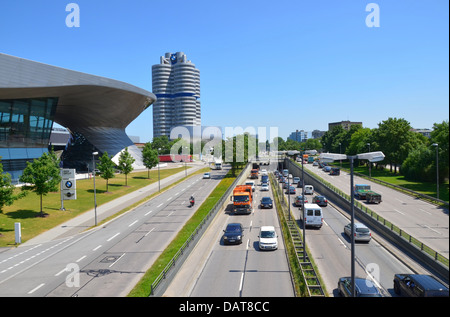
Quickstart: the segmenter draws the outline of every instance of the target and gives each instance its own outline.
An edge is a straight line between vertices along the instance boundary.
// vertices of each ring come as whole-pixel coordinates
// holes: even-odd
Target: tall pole
[[[355,239],[354,234],[355,236],[354,227],[354,188],[353,181],[354,183],[353,176],[353,161],[355,157],[356,156],[348,156],[348,157],[350,161],[350,179],[351,207],[351,296],[355,298]]]
[[[302,154],[302,161],[301,159],[302,165],[302,180],[301,178],[302,184],[302,202],[301,211],[303,214],[301,218],[302,220],[303,218],[303,262],[306,262],[306,234],[305,236],[306,228],[306,223],[304,211],[305,196],[304,195],[304,168],[303,155],[303,151]]]
[[[95,226],[97,226],[97,211],[96,194],[96,184],[95,180],[96,176],[95,171],[95,155],[99,154],[97,153],[99,152],[94,152],[92,153],[93,167],[93,174],[94,192],[94,208],[95,222]]]
[[[369,162],[369,176],[371,179],[371,164],[372,164],[369,160],[368,164]],[[367,152],[370,152],[370,143],[367,143],[369,151]]]
[[[439,173],[438,156],[438,143],[433,143],[432,145],[436,147],[436,183],[437,199],[439,199]]]
[[[159,152],[161,149],[162,148],[158,148],[158,178],[159,192],[161,191],[160,184],[160,165]]]

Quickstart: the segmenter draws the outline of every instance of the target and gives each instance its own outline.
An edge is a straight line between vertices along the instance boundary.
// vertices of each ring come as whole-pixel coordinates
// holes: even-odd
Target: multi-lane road
[[[260,178],[256,181],[256,188],[254,194],[254,211],[248,215],[235,215],[231,211],[232,202],[216,217],[173,281],[163,296],[208,297],[294,297],[294,290],[287,260],[281,231],[275,207],[271,209],[260,209],[259,204],[262,197],[268,196],[273,199],[272,190],[266,191],[260,191]],[[260,228],[267,225],[274,226],[278,236],[278,249],[270,251],[260,251],[258,245],[258,236]],[[222,236],[227,223],[241,223],[244,228],[243,242],[239,245],[224,245]]]
[[[29,244],[0,253],[0,296],[62,296],[124,296],[128,293],[174,237],[227,171],[212,171],[212,179],[203,179],[201,175],[193,176],[119,217],[97,228],[72,236],[36,244]],[[271,187],[269,191],[261,191],[258,179],[254,197],[254,211],[249,215],[234,215],[230,213],[231,201],[225,210],[217,215],[167,289],[164,296],[221,297],[291,297],[295,295],[276,209],[259,209],[259,202],[263,196],[273,197]],[[350,275],[350,242],[343,232],[343,227],[350,221],[332,203],[323,208],[325,222],[321,229],[306,229],[306,242],[330,296],[338,296],[336,287],[339,277]],[[411,268],[385,248],[386,243],[374,235],[371,243],[356,244],[356,275],[374,281],[385,296],[394,296],[392,281],[394,274],[412,272]],[[401,196],[389,197],[388,190],[374,186],[375,191],[383,192],[384,200],[380,206],[392,214],[399,214],[397,221],[409,220],[423,230],[428,230],[424,238],[435,234],[434,239],[440,243],[446,239],[448,252],[448,214],[426,203],[415,213],[401,216],[409,210],[410,202]],[[260,251],[258,247],[258,235],[260,226],[273,225],[278,233],[279,248],[274,251]],[[222,238],[223,231],[229,222],[241,222],[244,228],[243,244],[239,245],[224,245]],[[343,183],[334,185],[345,190],[349,183],[343,174],[326,180]],[[299,209],[293,205],[295,195],[290,195],[294,218],[299,217]],[[434,217],[444,217],[433,226],[424,220]],[[196,206],[190,209],[188,199],[193,194],[196,198]],[[399,201],[400,205],[391,205],[391,200]],[[268,169],[272,171],[276,168],[274,163]]]
[[[39,297],[50,296],[126,296],[159,255],[171,241],[189,218],[225,175],[227,170],[213,172],[211,179],[203,179],[201,175],[195,175],[165,191],[147,202],[109,222],[92,230],[62,239],[11,249],[0,253],[0,296],[35,296]],[[196,206],[189,208],[189,198],[192,194],[196,199]]]
[[[275,210],[263,210],[255,208],[255,212],[250,215],[235,216],[225,212],[217,217],[201,241],[166,291],[164,296],[294,296],[292,285],[287,270],[286,256],[282,239],[279,239],[280,249],[275,252],[260,252],[257,247],[257,229],[262,225],[275,224],[278,232],[280,230]],[[343,229],[350,221],[347,216],[330,202],[327,207],[323,207],[324,223],[321,229],[306,229],[306,241],[310,254],[317,266],[329,296],[338,296],[337,284],[339,277],[350,276],[351,244]],[[393,251],[392,247],[375,234],[371,234],[373,238],[369,243],[356,243],[356,276],[369,279],[377,285],[384,296],[396,296],[393,290],[393,278],[395,273],[429,273],[418,265],[412,268],[401,258],[405,255]],[[222,231],[228,222],[242,222],[247,231],[242,246],[224,246],[221,240]],[[293,205],[295,195],[291,195],[291,206],[294,217],[299,219],[299,209]],[[259,186],[256,187],[257,203],[264,194],[272,197],[272,192],[259,192]],[[315,192],[314,195],[308,195],[309,201],[315,195],[320,193]],[[301,189],[297,188],[297,195],[301,193]],[[271,171],[277,166],[271,165]]]
[[[442,255],[448,259],[449,255],[449,217],[448,210],[434,205],[417,198],[386,187],[377,183],[355,176],[354,177],[354,184],[369,184],[374,191],[381,194],[383,201],[379,204],[368,204],[361,202],[380,216],[386,219]],[[340,176],[333,176],[310,164],[303,164],[306,169],[318,175],[350,196],[350,176],[348,172],[342,171]]]

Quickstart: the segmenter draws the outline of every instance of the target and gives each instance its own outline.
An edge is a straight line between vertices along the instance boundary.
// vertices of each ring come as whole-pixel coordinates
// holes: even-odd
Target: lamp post
[[[351,296],[355,298],[355,258],[354,221],[354,202],[353,167],[353,163],[355,158],[360,159],[366,159],[370,162],[375,162],[382,161],[385,156],[381,151],[376,151],[349,156],[341,154],[327,153],[323,153],[319,156],[324,162],[328,162],[345,159],[349,159],[350,163],[350,184],[351,206]]]
[[[158,148],[158,178],[159,192],[161,191],[160,184],[160,162],[159,155],[161,148]]]
[[[302,184],[302,201],[301,212],[303,213],[303,217],[300,217],[300,219],[303,219],[303,262],[306,262],[306,223],[304,211],[305,198],[304,193],[304,184],[305,186],[304,179],[304,170],[303,151],[301,154],[302,158],[301,163],[302,161],[302,180],[301,178]]]
[[[369,160],[369,178],[371,178],[371,163]],[[369,152],[370,152],[370,143],[367,143]]]
[[[95,222],[95,226],[97,226],[97,211],[96,194],[96,184],[95,180],[96,176],[95,169],[95,156],[98,155],[98,152],[94,152],[92,153],[93,171],[93,175],[94,193],[94,208]]]
[[[436,183],[437,199],[439,199],[439,174],[438,157],[438,143],[434,143],[431,145],[436,147]]]

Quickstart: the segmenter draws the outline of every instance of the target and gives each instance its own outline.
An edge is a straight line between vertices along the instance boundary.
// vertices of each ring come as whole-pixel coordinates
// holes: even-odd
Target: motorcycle
[[[194,198],[193,200],[192,198],[190,201],[190,207],[193,207],[195,202]]]

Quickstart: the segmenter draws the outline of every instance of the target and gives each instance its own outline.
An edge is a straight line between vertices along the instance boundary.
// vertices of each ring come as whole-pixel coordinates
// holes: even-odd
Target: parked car
[[[273,208],[273,202],[271,198],[269,197],[264,197],[261,199],[260,206],[262,208]]]
[[[324,196],[318,195],[313,198],[312,203],[314,203],[320,206],[322,206],[326,207],[327,205],[327,200]]]
[[[210,179],[211,177],[210,173],[208,172],[207,172],[203,174],[203,179]]]
[[[394,282],[394,290],[396,294],[409,297],[449,297],[449,289],[443,284],[433,277],[429,275],[417,274],[395,274],[393,284]]]
[[[273,226],[262,226],[258,237],[259,239],[259,249],[262,250],[276,250],[278,247],[277,235]]]
[[[242,238],[244,229],[243,228],[241,223],[229,223],[224,231],[223,240],[224,244],[241,244],[242,242]]]
[[[294,186],[290,185],[288,190],[285,192],[288,194],[295,194],[296,192],[296,190]]]
[[[295,206],[299,207],[303,205],[303,196],[301,195],[295,197],[295,201],[294,202]],[[306,196],[304,198],[304,203],[308,203],[308,200]]]
[[[260,191],[269,191],[269,187],[268,183],[263,183],[261,186]]]
[[[370,279],[366,279],[358,277],[355,277],[355,297],[382,297],[380,290],[374,284]],[[351,292],[351,277],[341,277],[338,282],[338,290],[340,295],[346,297],[351,297],[352,293]]]
[[[363,224],[361,223],[354,223],[354,227],[355,241],[370,242],[371,238],[371,233],[369,228]],[[344,232],[350,239],[351,237],[351,223],[344,227]]]

